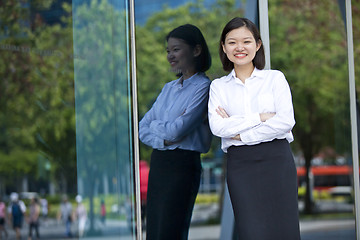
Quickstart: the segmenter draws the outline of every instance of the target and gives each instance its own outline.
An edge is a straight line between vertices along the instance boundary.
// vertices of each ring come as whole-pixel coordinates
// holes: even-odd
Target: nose
[[[167,57],[168,60],[170,60],[174,58],[174,55],[170,52],[168,52]]]
[[[244,50],[244,48],[243,44],[241,44],[239,43],[236,47],[237,52],[238,51],[240,51]]]

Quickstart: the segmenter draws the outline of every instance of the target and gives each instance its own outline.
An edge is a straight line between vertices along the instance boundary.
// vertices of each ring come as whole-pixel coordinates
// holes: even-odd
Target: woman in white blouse
[[[240,240],[271,240],[275,239],[290,240],[300,239],[298,213],[297,190],[297,178],[295,165],[289,143],[293,141],[292,129],[295,123],[290,88],[282,72],[275,70],[263,70],[265,63],[264,50],[258,29],[249,19],[237,17],[231,20],[224,28],[221,36],[219,51],[224,70],[230,72],[229,75],[214,80],[210,87],[208,110],[210,128],[214,135],[222,138],[222,150],[228,154],[227,171],[227,183],[234,212],[237,232]]]

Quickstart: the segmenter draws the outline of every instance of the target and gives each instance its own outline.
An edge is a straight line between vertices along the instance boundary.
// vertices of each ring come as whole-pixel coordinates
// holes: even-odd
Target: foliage
[[[302,153],[305,159],[307,170],[311,165],[311,160],[315,154],[325,147],[330,147],[336,150],[338,154],[348,156],[351,152],[350,134],[349,103],[348,90],[347,56],[345,30],[337,1],[312,1],[308,0],[300,2],[296,1],[275,0],[269,5],[270,29],[270,38],[272,57],[272,68],[283,70],[292,90],[296,124],[294,131],[295,139],[294,148]],[[311,211],[310,197],[307,193],[306,211]],[[306,185],[309,187],[309,180]]]
[[[8,161],[17,155],[16,151],[23,151],[24,155],[29,152],[27,158],[32,157],[31,164],[21,160],[25,158],[18,158],[13,166],[18,173],[31,174],[35,175],[38,156],[43,155],[52,162],[52,174],[54,179],[73,179],[74,174],[65,174],[75,167],[75,141],[73,79],[72,63],[69,59],[72,47],[71,17],[66,19],[67,28],[63,28],[59,25],[50,26],[43,23],[37,14],[32,20],[32,14],[49,7],[53,1],[9,1],[0,6],[1,16],[0,22],[2,31],[0,75],[3,79],[0,84],[0,117],[1,121],[0,126],[2,133],[0,137],[0,152],[4,153],[0,161]]]
[[[358,26],[359,26],[360,18],[360,1],[354,0],[351,1],[352,11],[352,19],[353,23],[352,27],[353,33],[354,49],[355,67],[355,74],[356,82],[357,92],[360,92],[360,63],[359,65],[360,59],[360,30]]]
[[[220,198],[219,194],[215,193],[209,194],[199,193],[196,198],[196,204],[210,204],[215,203],[215,204],[219,202],[219,198]]]

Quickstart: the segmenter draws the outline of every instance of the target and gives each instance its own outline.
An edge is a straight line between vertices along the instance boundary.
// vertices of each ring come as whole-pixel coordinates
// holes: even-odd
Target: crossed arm
[[[259,114],[261,122],[264,122],[269,119],[275,116],[277,114],[275,113],[261,113]],[[218,107],[216,110],[216,112],[220,117],[224,118],[228,118],[230,117],[226,111],[225,110],[225,109],[219,106]],[[233,137],[232,138],[232,139],[241,141],[241,137],[240,134],[238,134]]]

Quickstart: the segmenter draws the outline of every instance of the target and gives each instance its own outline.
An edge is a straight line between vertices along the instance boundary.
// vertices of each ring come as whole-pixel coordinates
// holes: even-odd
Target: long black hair
[[[200,55],[195,58],[196,67],[196,71],[204,72],[208,70],[210,68],[211,64],[211,57],[207,44],[203,35],[199,29],[195,26],[191,24],[186,24],[178,27],[172,30],[166,37],[166,41],[168,41],[170,37],[171,38],[175,38],[180,39],[186,42],[190,47],[194,48],[198,45],[202,46],[201,47],[201,51]]]
[[[253,60],[252,61],[255,67],[259,69],[264,69],[265,65],[265,56],[264,49],[261,38],[260,33],[257,27],[253,22],[246,18],[235,17],[227,23],[222,32],[219,45],[219,53],[221,61],[223,65],[223,69],[228,72],[232,70],[234,67],[234,63],[229,60],[227,56],[223,50],[223,46],[225,43],[226,35],[231,31],[238,28],[242,27],[246,27],[252,34],[257,44],[261,43],[261,46],[257,52]]]

